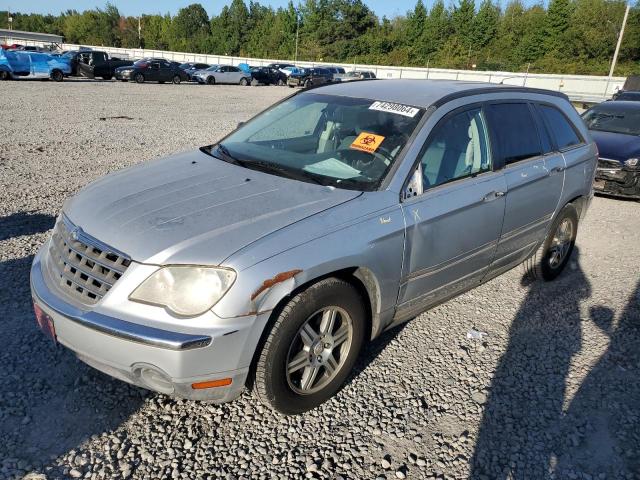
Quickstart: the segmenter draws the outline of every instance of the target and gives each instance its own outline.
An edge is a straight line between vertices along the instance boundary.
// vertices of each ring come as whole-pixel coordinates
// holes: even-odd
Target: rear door
[[[171,81],[175,73],[173,65],[169,62],[165,61],[160,62],[159,80],[164,81]]]
[[[227,83],[236,84],[238,84],[243,77],[244,76],[244,72],[237,67],[232,66],[228,66],[230,67],[227,67],[228,71],[228,78]]]
[[[493,258],[502,227],[505,204],[506,185],[503,172],[494,168],[484,111],[481,103],[456,109],[443,117],[430,134],[419,156],[419,162],[406,190],[402,205],[406,226],[406,241],[403,271],[398,303],[397,320],[407,319],[433,305],[478,284],[485,275]]]
[[[148,68],[145,72],[145,79],[152,81],[161,81],[160,66],[160,61],[151,61]]]
[[[487,106],[487,119],[492,137],[492,143],[498,164],[503,167],[507,188],[504,222],[494,261],[489,272],[489,276],[496,276],[524,260],[539,244],[551,222],[562,192],[563,176],[563,160],[561,155],[545,155],[546,134],[536,120],[533,104],[523,101],[490,102]]]

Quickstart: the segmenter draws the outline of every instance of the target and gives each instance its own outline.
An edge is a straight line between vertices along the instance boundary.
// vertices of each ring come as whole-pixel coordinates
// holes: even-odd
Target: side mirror
[[[238,122],[237,127],[238,128],[242,127],[246,122],[242,121],[240,122]]]

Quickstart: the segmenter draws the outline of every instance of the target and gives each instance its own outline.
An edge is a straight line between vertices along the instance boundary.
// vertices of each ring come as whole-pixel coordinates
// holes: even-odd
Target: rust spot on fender
[[[273,277],[264,281],[261,285],[251,296],[252,301],[256,299],[261,293],[277,284],[285,281],[289,279],[302,272],[301,268],[279,273]]]

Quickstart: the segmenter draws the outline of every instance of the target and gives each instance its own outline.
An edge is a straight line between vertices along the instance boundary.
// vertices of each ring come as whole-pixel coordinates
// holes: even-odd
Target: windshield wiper
[[[224,160],[230,163],[245,167],[247,166],[247,162],[239,159],[232,154],[224,144],[220,143],[217,146],[216,151],[222,158]]]
[[[278,174],[287,178],[298,180],[302,178],[309,179],[315,183],[323,185],[316,177],[304,171],[290,168],[274,163],[263,161],[252,161],[244,161],[244,165],[248,168],[270,173]]]

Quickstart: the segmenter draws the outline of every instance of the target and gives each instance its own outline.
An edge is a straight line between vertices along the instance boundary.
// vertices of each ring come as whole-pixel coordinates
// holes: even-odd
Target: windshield
[[[424,112],[418,108],[366,99],[326,95],[314,93],[306,93],[297,95],[279,104],[258,116],[226,138],[218,148],[214,146],[211,153],[225,160],[251,168],[305,181],[349,189],[364,190],[375,190],[379,185],[416,128]]]
[[[610,105],[601,104],[587,111],[583,116],[584,121],[589,129],[593,130],[617,133],[633,135],[640,135],[640,109],[629,107],[625,108],[618,105],[614,107]]]

